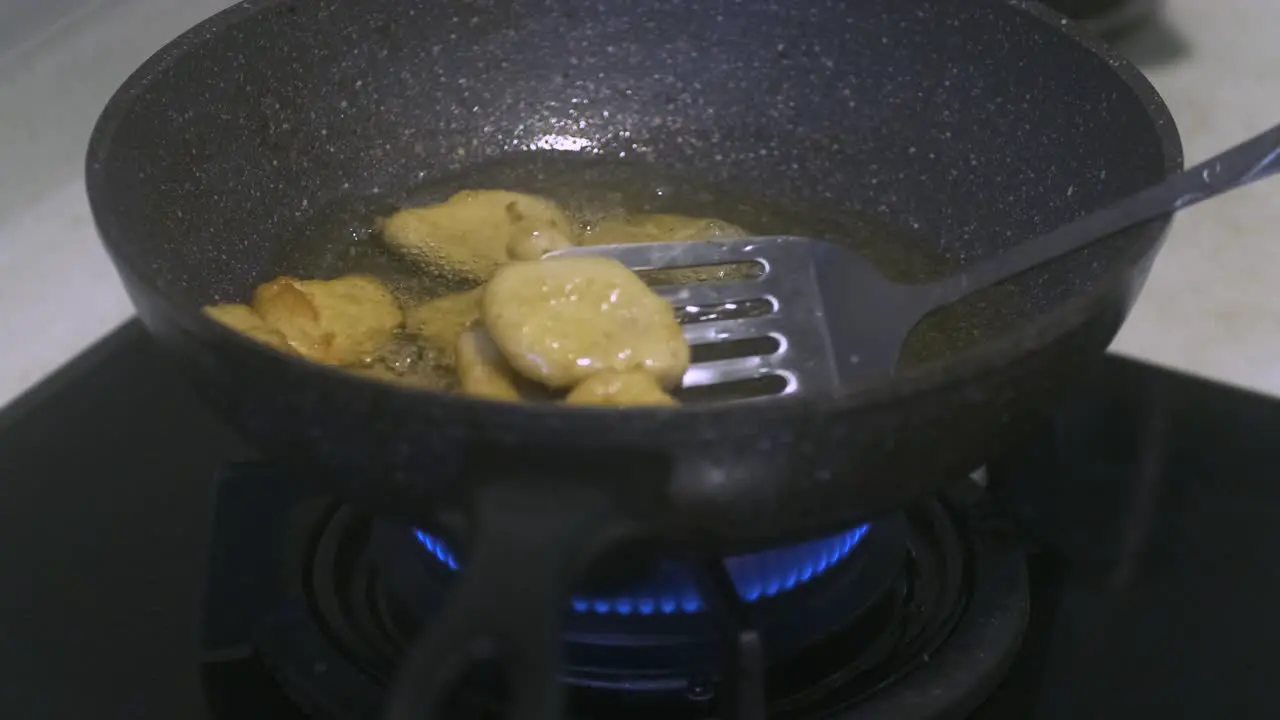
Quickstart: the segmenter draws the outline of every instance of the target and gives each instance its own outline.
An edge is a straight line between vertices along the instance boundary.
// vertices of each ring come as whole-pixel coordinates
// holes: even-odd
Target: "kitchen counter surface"
[[[0,108],[0,317],[0,402],[2,406],[131,316],[131,308],[95,235],[81,181],[83,150],[97,113],[120,82],[152,52],[186,28],[231,3],[226,0],[97,0],[42,3],[44,16],[21,13],[11,19],[0,6]],[[1273,395],[1280,395],[1280,292],[1280,245],[1270,238],[1280,226],[1280,204],[1275,183],[1244,189],[1226,198],[1191,209],[1179,217],[1138,304],[1113,347],[1114,352]],[[1280,43],[1274,42],[1274,28],[1280,25],[1280,4],[1247,0],[1168,0],[1162,19],[1128,37],[1120,48],[1142,66],[1169,104],[1181,130],[1190,163],[1280,121]]]

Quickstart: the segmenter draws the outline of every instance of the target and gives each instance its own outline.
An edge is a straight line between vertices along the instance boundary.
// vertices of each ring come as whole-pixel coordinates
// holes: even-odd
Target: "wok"
[[[249,0],[192,29],[148,60],[113,96],[94,130],[87,157],[87,189],[98,230],[143,323],[177,357],[209,401],[266,453],[367,509],[465,536],[470,553],[449,616],[408,665],[434,678],[402,686],[438,691],[461,665],[441,660],[482,634],[509,651],[523,717],[554,717],[554,617],[569,576],[614,544],[650,536],[713,557],[849,526],[928,494],[1002,452],[1111,341],[1142,285],[1168,221],[1152,222],[1008,283],[998,294],[957,307],[932,338],[947,350],[901,369],[891,381],[838,396],[797,398],[751,404],[615,410],[497,403],[376,382],[279,354],[216,324],[199,313],[203,303],[243,300],[255,284],[297,269],[296,227],[335,206],[370,212],[402,201],[425,180],[463,187],[475,176],[512,189],[534,189],[569,170],[625,190],[655,168],[678,175],[677,186],[707,190],[711,213],[733,223],[746,203],[716,205],[717,192],[807,210],[797,216],[844,220],[779,230],[862,243],[861,229],[897,239],[873,242],[909,276],[946,272],[1120,198],[1181,168],[1180,140],[1166,107],[1137,70],[1039,5],[985,0],[900,0],[606,4],[578,0],[330,1]]]

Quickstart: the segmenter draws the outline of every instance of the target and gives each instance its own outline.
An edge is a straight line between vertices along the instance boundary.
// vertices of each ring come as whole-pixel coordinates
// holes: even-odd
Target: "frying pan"
[[[1039,5],[993,0],[895,0],[612,4],[571,0],[337,1],[249,0],[192,29],[148,60],[110,100],[93,133],[87,157],[87,188],[98,231],[144,324],[177,357],[209,401],[266,453],[369,510],[458,534],[471,552],[450,608],[406,665],[419,674],[394,704],[401,712],[450,684],[482,637],[511,664],[519,717],[555,717],[555,612],[572,575],[610,548],[647,536],[709,558],[846,527],[931,493],[1007,448],[1113,338],[1143,283],[1168,221],[1152,222],[1013,281],[998,295],[960,306],[935,335],[948,351],[903,368],[890,382],[839,396],[785,399],[755,404],[619,410],[504,404],[375,382],[278,354],[208,320],[198,310],[206,302],[243,300],[255,284],[296,269],[290,233],[320,209],[357,199],[375,208],[403,201],[415,186],[521,160],[511,189],[530,189],[579,159],[585,175],[621,186],[655,168],[678,173],[683,185],[808,210],[802,216],[857,219],[839,227],[895,228],[892,251],[942,258],[935,268],[901,267],[913,276],[950,270],[1104,205],[1181,168],[1180,140],[1166,107],[1137,70]],[[866,238],[835,226],[787,229],[859,244]]]

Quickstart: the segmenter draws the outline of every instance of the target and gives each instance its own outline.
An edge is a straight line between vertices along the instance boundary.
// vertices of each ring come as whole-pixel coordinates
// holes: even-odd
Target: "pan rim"
[[[1114,268],[1088,290],[1004,337],[958,353],[943,361],[926,364],[886,381],[829,396],[782,396],[749,403],[712,403],[665,407],[612,407],[568,406],[558,403],[510,403],[421,388],[394,385],[291,356],[254,341],[208,318],[200,308],[176,300],[156,281],[129,264],[111,248],[125,234],[98,189],[106,184],[104,159],[109,155],[115,131],[154,76],[224,29],[264,11],[296,0],[243,0],[197,24],[154,53],[126,78],[104,107],[91,132],[85,159],[85,176],[91,213],[98,233],[121,274],[126,272],[155,299],[167,315],[185,329],[218,336],[305,372],[316,373],[419,402],[431,402],[444,411],[480,417],[499,411],[512,423],[528,422],[531,427],[554,427],[557,434],[569,431],[564,423],[573,423],[595,436],[604,426],[620,434],[669,422],[719,423],[748,411],[788,417],[836,412],[870,411],[909,396],[934,392],[983,377],[1023,355],[1042,349],[1092,315],[1126,278],[1124,269],[1157,252],[1173,218],[1167,216],[1138,225]],[[1001,0],[1005,4],[1052,27],[1109,65],[1143,106],[1160,142],[1166,176],[1184,169],[1181,136],[1169,108],[1150,81],[1132,62],[1122,57],[1089,30],[1035,0]]]

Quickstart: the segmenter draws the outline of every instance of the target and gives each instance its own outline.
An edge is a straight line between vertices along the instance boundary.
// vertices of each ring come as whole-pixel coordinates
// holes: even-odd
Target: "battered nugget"
[[[426,268],[462,282],[479,283],[488,279],[498,267],[512,259],[536,259],[545,252],[574,245],[575,223],[555,202],[534,195],[498,190],[465,190],[436,205],[400,210],[382,221],[382,235],[388,246]]]
[[[421,341],[443,366],[452,367],[455,362],[455,354],[459,338],[464,330],[479,320],[481,299],[484,291],[482,287],[437,297],[408,309],[405,314],[405,329],[411,333],[416,334]]]
[[[642,370],[634,370],[625,372],[603,371],[587,378],[574,388],[565,398],[566,404],[583,405],[626,406],[674,406],[679,404],[675,399],[662,389],[652,375]]]
[[[463,393],[491,399],[516,401],[521,399],[519,384],[520,380],[485,330],[479,327],[471,327],[462,332],[458,340],[456,352],[458,375]]]
[[[616,260],[600,257],[574,257],[511,263],[499,269],[485,289],[481,305],[482,322],[509,363],[522,375],[554,389],[569,389],[599,371],[646,370],[665,388],[677,385],[688,366],[691,352],[669,303],[654,293],[640,278]]]
[[[393,296],[379,280],[365,275],[350,275],[331,280],[302,280],[285,276],[261,285],[254,293],[253,308],[261,318],[281,333],[294,351],[311,360],[330,365],[353,365],[369,361],[403,324],[403,315]]]
[[[718,219],[694,217],[672,214],[637,214],[604,218],[582,235],[581,245],[602,245],[692,241],[746,237],[750,234],[741,228]],[[677,285],[750,279],[755,270],[750,264],[735,263],[693,268],[679,268],[644,272],[644,279],[651,286]]]

